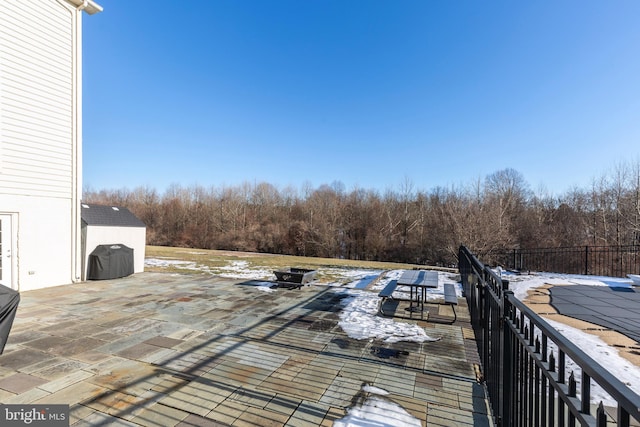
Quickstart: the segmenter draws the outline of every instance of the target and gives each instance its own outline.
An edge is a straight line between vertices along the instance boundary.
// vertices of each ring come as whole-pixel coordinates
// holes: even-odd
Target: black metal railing
[[[582,426],[603,426],[609,425],[629,426],[631,418],[640,421],[640,396],[623,383],[516,298],[508,288],[508,283],[481,262],[466,247],[461,246],[459,252],[459,268],[482,363],[483,373],[496,423],[500,426],[575,426],[577,421]],[[593,391],[598,386],[611,397],[607,402],[616,402],[612,407],[607,407],[601,402],[592,401]]]
[[[487,255],[486,261],[495,265],[501,265],[506,268],[522,271],[542,271],[572,274],[603,275],[603,276],[624,277],[628,274],[640,274],[640,246],[635,244],[630,246],[592,246],[527,249],[508,249],[496,251]]]

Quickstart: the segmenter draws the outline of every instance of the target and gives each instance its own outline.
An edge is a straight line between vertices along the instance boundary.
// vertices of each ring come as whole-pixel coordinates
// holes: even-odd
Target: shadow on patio
[[[330,425],[347,414],[346,409],[359,405],[371,395],[362,387],[369,384],[390,393],[379,397],[393,404],[399,413],[385,416],[401,420],[405,410],[426,425],[491,425],[483,387],[476,380],[477,353],[465,306],[460,307],[459,321],[452,325],[416,322],[441,341],[420,343],[402,342],[391,344],[376,340],[358,340],[348,337],[338,325],[340,301],[344,296],[338,289],[315,285],[296,290],[279,289],[269,293],[252,286],[239,286],[239,281],[207,275],[180,275],[161,273],[144,273],[122,279],[78,284],[23,293],[20,308],[4,355],[0,356],[0,402],[7,403],[70,404],[72,425],[257,425]]]

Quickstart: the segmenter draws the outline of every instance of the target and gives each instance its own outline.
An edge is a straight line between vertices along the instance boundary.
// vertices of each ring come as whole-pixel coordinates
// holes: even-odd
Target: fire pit
[[[315,280],[316,274],[316,270],[305,269],[299,268],[288,268],[290,269],[274,271],[275,276],[276,274],[277,281],[289,286],[293,285],[297,285],[297,287]]]

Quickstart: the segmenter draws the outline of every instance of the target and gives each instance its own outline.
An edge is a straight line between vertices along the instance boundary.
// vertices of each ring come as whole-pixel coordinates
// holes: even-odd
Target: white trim
[[[2,105],[3,93],[3,80],[2,65],[0,62],[0,176],[3,172],[3,145],[4,147],[3,138],[3,117],[2,113],[3,109]]]
[[[71,3],[76,7],[78,11],[84,11],[90,15],[92,15],[103,11],[103,7],[98,4],[92,0],[65,0]]]
[[[9,249],[10,249],[11,257],[9,262],[10,274],[11,274],[9,283],[4,283],[4,285],[14,290],[19,290],[19,279],[18,262],[19,258],[18,247],[18,221],[19,215],[14,212],[0,212],[0,214],[8,219],[10,226]]]
[[[82,14],[76,11],[74,19],[72,32],[73,36],[73,73],[73,119],[72,170],[72,273],[73,272],[72,283],[82,280],[81,226],[81,212],[80,205],[82,197]]]
[[[72,55],[71,68],[72,92],[72,125],[71,182],[71,251],[70,255],[71,263],[70,267],[71,271],[70,281],[74,283],[82,280],[81,225],[81,212],[80,205],[82,194],[82,75],[82,9],[91,14],[87,8],[91,5],[99,8],[98,12],[103,11],[101,7],[90,0],[67,0],[63,1],[57,0],[71,13]],[[69,1],[76,5],[76,8],[69,8]]]

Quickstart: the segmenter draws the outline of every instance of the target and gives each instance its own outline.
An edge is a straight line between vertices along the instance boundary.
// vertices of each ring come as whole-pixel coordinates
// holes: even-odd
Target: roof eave
[[[103,7],[101,6],[93,0],[68,0],[77,6],[80,10],[84,10],[87,14],[92,15],[103,11]]]
[[[103,11],[103,7],[92,0],[88,0],[87,5],[87,6],[84,10],[90,15],[91,15],[102,12]]]

